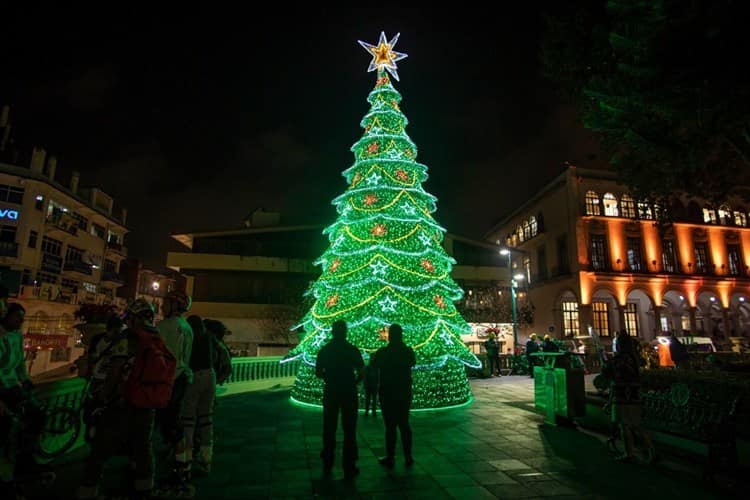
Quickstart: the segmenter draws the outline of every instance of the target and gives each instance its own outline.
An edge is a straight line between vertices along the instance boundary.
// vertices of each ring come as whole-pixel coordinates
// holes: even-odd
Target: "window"
[[[67,348],[53,348],[50,357],[50,362],[65,362],[70,361],[71,349],[66,347]]]
[[[58,276],[56,275],[43,272],[39,271],[36,275],[36,279],[38,283],[43,283],[58,284]]]
[[[715,210],[709,207],[704,207],[703,210],[703,219],[704,223],[716,224],[717,220],[716,214]]]
[[[652,207],[648,202],[640,201],[637,203],[638,211],[638,218],[646,220],[650,220],[654,219]]]
[[[676,265],[674,242],[673,240],[663,240],[662,245],[662,263],[664,272],[673,273],[677,272]]]
[[[591,235],[591,265],[594,270],[605,270],[609,267],[608,264],[606,239],[604,235]]]
[[[567,239],[565,235],[558,238],[556,242],[557,244],[558,270],[558,274],[567,274],[569,271],[569,259],[568,254]]]
[[[538,225],[537,218],[533,216],[531,216],[529,220],[529,222],[531,237],[535,237],[538,233]]]
[[[537,250],[538,268],[538,276],[540,280],[546,280],[548,277],[548,271],[546,257],[546,250],[544,246],[542,246]]]
[[[737,276],[741,274],[742,264],[740,256],[740,250],[739,245],[733,245],[727,245],[727,253],[729,272],[730,275]]]
[[[78,228],[84,231],[88,231],[88,222],[89,222],[87,218],[80,215],[80,214],[74,212],[70,214],[77,222],[77,224]]]
[[[610,336],[609,315],[608,306],[608,302],[592,302],[593,326],[594,330],[601,336]]]
[[[604,214],[606,216],[615,216],[615,217],[619,215],[618,204],[616,197],[611,193],[607,193],[603,196]]]
[[[531,284],[531,269],[530,258],[528,257],[524,257],[523,260],[523,267],[526,278],[528,284]]]
[[[734,224],[737,226],[743,227],[747,227],[747,217],[745,213],[739,211],[735,211],[734,214]]]
[[[58,240],[44,236],[42,240],[41,250],[45,253],[53,255],[60,256],[61,254],[62,242]]]
[[[34,248],[34,250],[37,246],[38,238],[38,232],[36,231],[31,230],[29,234],[28,245],[29,248]]]
[[[703,274],[707,272],[709,263],[707,257],[707,246],[705,242],[695,243],[694,249],[695,253],[695,272],[698,273]]]
[[[586,215],[601,215],[599,200],[597,193],[593,191],[587,191],[585,198]]]
[[[74,280],[66,278],[62,278],[61,282],[61,286],[67,288],[74,289],[78,288],[79,284],[78,280]]]
[[[117,244],[121,243],[121,239],[120,235],[111,231],[108,231],[108,236],[107,241],[111,243],[115,243]]]
[[[5,202],[16,204],[23,204],[24,188],[20,188],[8,185],[0,184],[0,201]]]
[[[642,271],[643,269],[641,253],[641,242],[640,238],[627,238],[627,256],[628,266],[631,271],[638,272]]]
[[[43,211],[44,201],[44,196],[40,195],[35,196],[35,209],[39,211]]]
[[[66,253],[66,262],[83,262],[83,256],[84,250],[78,248],[71,245],[68,245]]]
[[[16,234],[17,230],[16,226],[2,225],[0,228],[0,242],[12,243],[16,241]]]
[[[116,264],[113,260],[105,259],[103,269],[104,272],[116,273]]]
[[[565,336],[575,336],[579,335],[579,324],[578,303],[571,300],[565,300],[562,302],[563,318],[563,330]]]
[[[731,208],[726,205],[722,205],[718,210],[718,220],[721,225],[727,225],[731,222],[732,218],[732,212]]]
[[[639,336],[639,326],[637,308],[637,304],[633,303],[627,303],[625,309],[624,315],[625,321],[625,328],[627,333],[632,336]]]
[[[68,208],[57,202],[53,200],[50,200],[47,207],[47,218],[55,217],[62,213],[66,213],[69,211]]]
[[[531,230],[530,225],[528,220],[527,220],[523,222],[523,228],[524,240],[527,240],[531,238]]]
[[[96,293],[97,289],[96,285],[85,281],[81,284],[83,284],[83,288],[88,292],[92,293]]]
[[[525,241],[523,229],[521,225],[519,225],[516,230],[516,232],[519,242],[521,242],[521,243]]]
[[[624,194],[621,199],[621,203],[620,208],[622,217],[632,218],[636,218],[636,214],[634,201],[632,197],[628,194]]]
[[[92,222],[90,230],[91,234],[91,235],[95,236],[99,238],[104,239],[105,237],[105,228],[102,226]]]

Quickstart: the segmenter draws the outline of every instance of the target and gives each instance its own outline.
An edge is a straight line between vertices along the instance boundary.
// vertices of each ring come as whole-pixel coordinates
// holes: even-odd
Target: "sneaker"
[[[394,458],[391,456],[387,456],[379,459],[379,464],[388,468],[393,468],[394,466]]]

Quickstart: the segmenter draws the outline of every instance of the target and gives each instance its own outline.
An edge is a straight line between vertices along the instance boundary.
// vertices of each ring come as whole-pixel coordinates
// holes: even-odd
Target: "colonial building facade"
[[[79,175],[74,172],[69,185],[62,185],[55,178],[57,163],[53,157],[47,158],[44,150],[34,149],[29,166],[0,163],[0,282],[10,290],[12,300],[20,302],[26,308],[25,339],[32,375],[71,363],[81,351],[76,345],[75,312],[81,303],[117,303],[116,290],[124,283],[119,274],[120,263],[128,254],[122,240],[127,232],[125,209],[115,215],[113,199],[98,188],[79,187]]]
[[[720,206],[712,206],[703,200],[675,196],[668,208],[634,198],[610,171],[592,170],[570,166],[526,203],[495,226],[486,236],[500,247],[510,249],[514,271],[526,275],[529,298],[535,307],[534,329],[542,333],[552,326],[559,337],[587,335],[590,328],[607,340],[622,329],[649,341],[662,331],[711,336],[717,341],[730,345],[730,337],[748,337],[750,333],[750,232],[747,207],[738,200],[731,200]],[[662,210],[669,210],[669,224],[657,223]]]

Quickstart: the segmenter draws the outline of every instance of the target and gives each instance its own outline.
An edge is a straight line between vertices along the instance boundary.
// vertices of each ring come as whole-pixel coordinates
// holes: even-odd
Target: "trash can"
[[[557,425],[561,419],[569,421],[575,418],[585,416],[585,394],[584,371],[582,360],[582,354],[571,352],[539,352],[531,355],[541,359],[541,365],[534,366],[534,383],[535,407],[545,412],[545,422],[552,425]]]

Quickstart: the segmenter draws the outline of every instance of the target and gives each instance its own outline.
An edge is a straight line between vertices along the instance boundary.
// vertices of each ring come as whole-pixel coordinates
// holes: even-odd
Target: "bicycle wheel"
[[[38,455],[43,458],[54,458],[63,454],[69,450],[75,443],[79,435],[81,428],[81,422],[80,411],[76,409],[62,407],[53,409],[47,414],[43,432],[40,439],[40,447]]]

